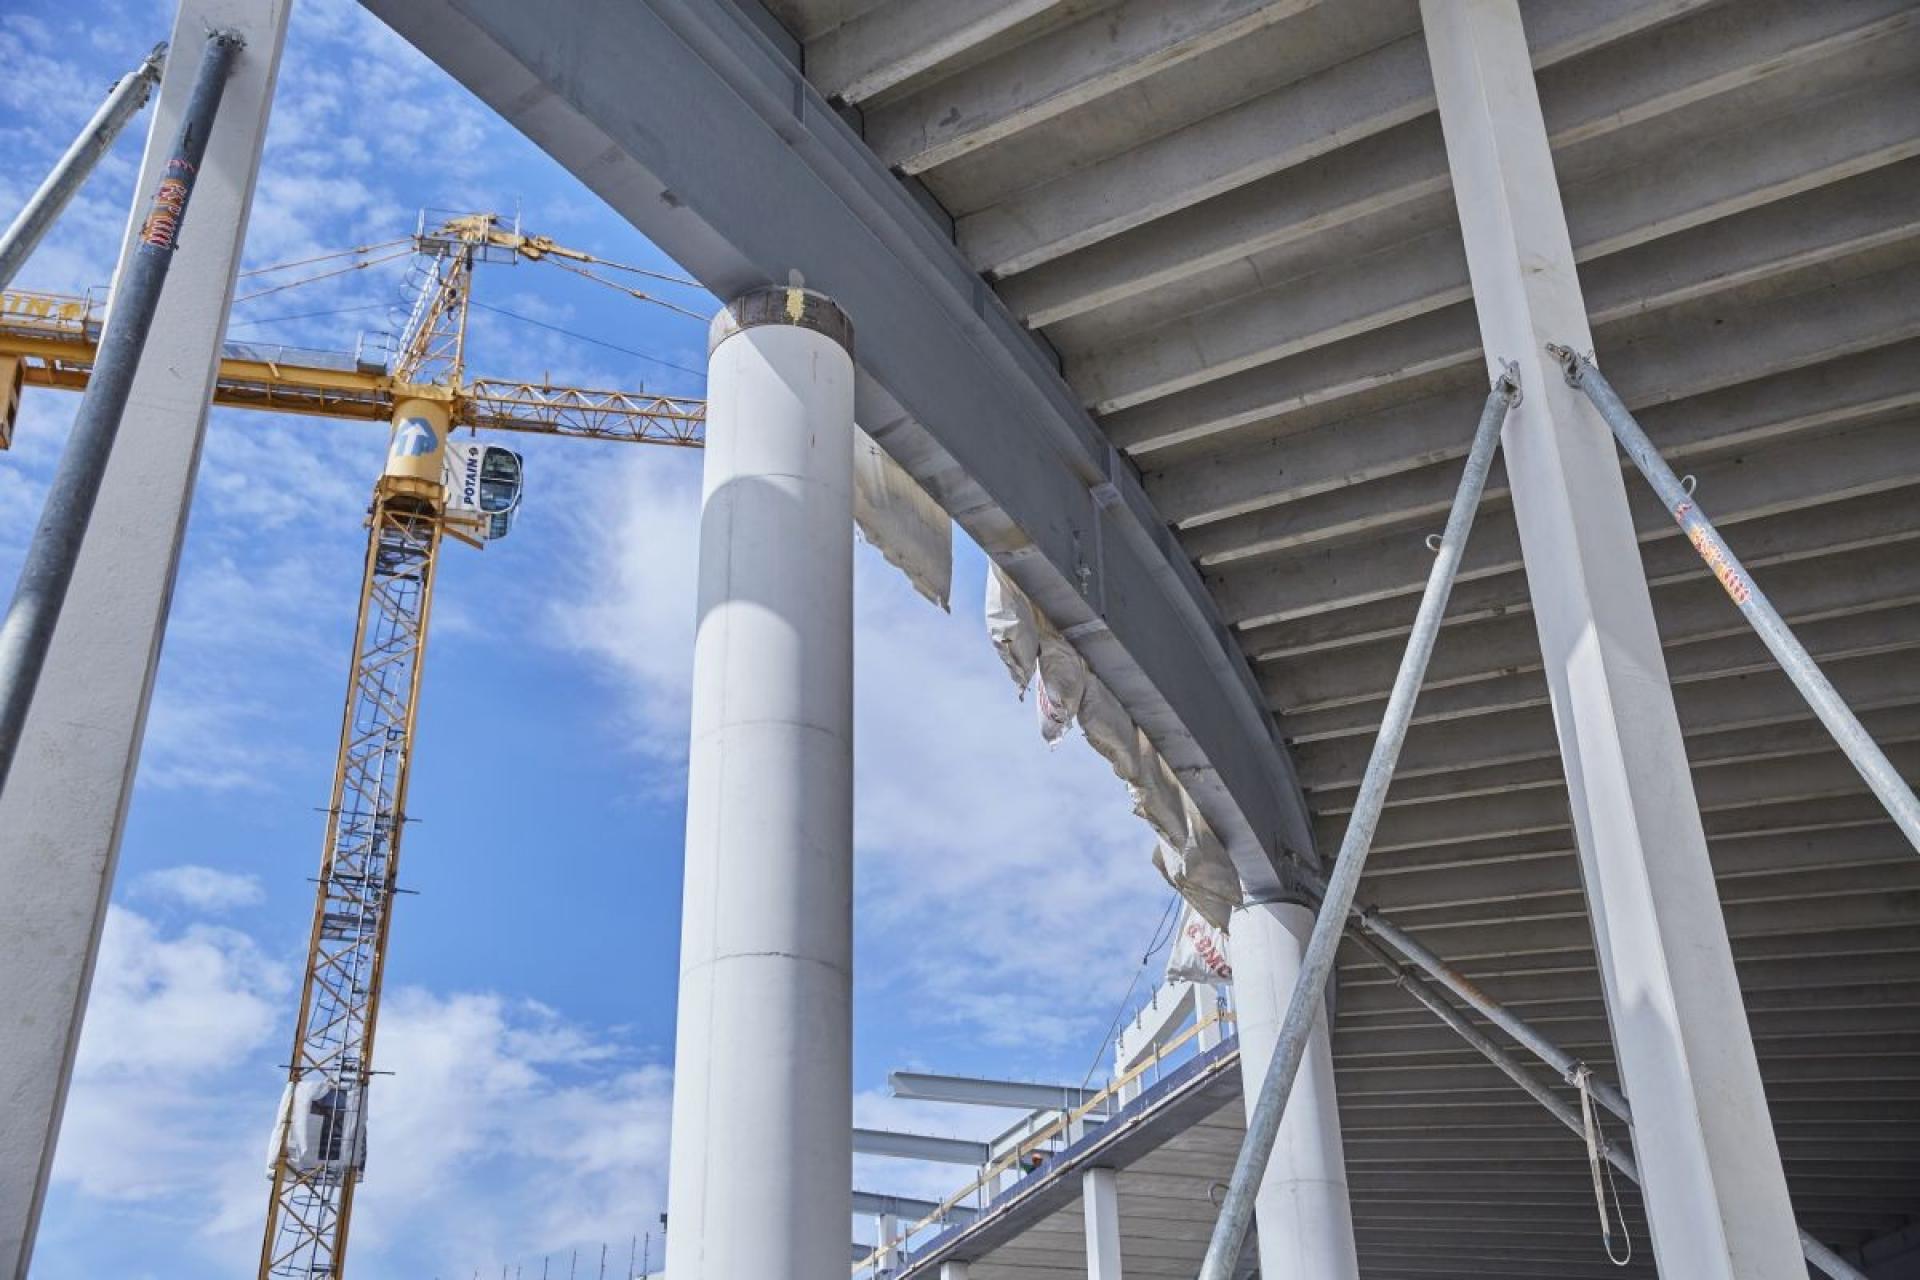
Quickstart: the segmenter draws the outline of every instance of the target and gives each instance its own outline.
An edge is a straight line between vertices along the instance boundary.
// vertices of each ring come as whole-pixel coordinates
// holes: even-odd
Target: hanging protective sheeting
[[[1163,842],[1155,851],[1155,863],[1169,883],[1211,924],[1222,929],[1227,928],[1233,909],[1242,902],[1238,876],[1224,847],[1189,796],[1182,792],[1186,831],[1184,840],[1177,846]]]
[[[1049,744],[1056,743],[1077,720],[1094,748],[1127,786],[1134,813],[1148,823],[1159,839],[1152,859],[1165,878],[1207,922],[1222,930],[1241,899],[1238,877],[1224,848],[1145,733],[1137,727],[1112,691],[1089,670],[1079,652],[1035,609],[1027,596],[995,565],[989,565],[984,614],[990,638],[1021,694],[1034,683],[1041,733]]]
[[[856,428],[854,448],[854,520],[863,537],[890,563],[901,570],[923,596],[946,611],[950,606],[952,567],[952,535],[950,518],[935,500],[866,433]]]
[[[1035,704],[1042,736],[1050,745],[1058,742],[1072,725],[1080,712],[1089,673],[1081,656],[1063,637],[1042,619],[1036,619],[1039,623],[1038,667]]]
[[[1172,942],[1165,977],[1167,983],[1182,981],[1204,984],[1225,984],[1231,982],[1232,971],[1228,934],[1202,917],[1189,904],[1183,907]]]
[[[986,584],[985,617],[990,640],[1023,698],[1038,666],[1039,632],[1031,602],[997,565],[990,565]]]

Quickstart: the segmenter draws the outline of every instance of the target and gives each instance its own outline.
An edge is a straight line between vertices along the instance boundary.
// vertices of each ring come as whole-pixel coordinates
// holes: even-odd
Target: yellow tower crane
[[[508,259],[549,260],[640,298],[648,296],[593,274],[587,267],[619,265],[502,226],[495,215],[471,215],[419,230],[411,241],[421,285],[388,367],[306,352],[229,343],[222,355],[214,404],[392,423],[385,468],[374,489],[353,649],[288,1079],[275,1122],[268,1173],[272,1182],[258,1269],[259,1280],[340,1280],[356,1189],[365,1167],[367,1107],[386,953],[406,818],[408,778],[439,549],[447,536],[477,547],[506,533],[518,504],[523,474],[519,455],[498,446],[451,439],[459,427],[696,447],[703,443],[703,400],[466,377],[466,355],[473,269],[481,261]],[[0,295],[0,449],[8,446],[22,386],[85,387],[100,329],[91,299],[10,292]]]

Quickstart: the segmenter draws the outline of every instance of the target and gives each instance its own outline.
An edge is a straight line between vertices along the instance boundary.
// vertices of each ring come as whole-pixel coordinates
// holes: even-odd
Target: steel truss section
[[[299,1098],[302,1081],[318,1074],[324,1083],[307,1085],[324,1106],[318,1141],[298,1160],[289,1153],[291,1134],[279,1141],[273,1168],[274,1185],[262,1248],[260,1276],[307,1280],[339,1276],[351,1203],[363,1160],[365,1115],[384,963],[404,830],[410,754],[443,520],[417,499],[383,492],[372,511],[353,667],[342,727],[289,1077],[289,1104]],[[295,1113],[281,1122],[305,1124],[308,1118]]]

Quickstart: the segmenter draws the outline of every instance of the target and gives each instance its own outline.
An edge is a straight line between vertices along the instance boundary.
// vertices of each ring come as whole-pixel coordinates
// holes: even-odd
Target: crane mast
[[[422,393],[396,402],[386,466],[373,494],[352,658],[288,1076],[272,1145],[271,1185],[258,1280],[336,1280],[342,1272],[356,1186],[365,1169],[367,1107],[387,951],[405,827],[407,791],[439,550],[450,526],[443,480],[453,387],[461,386],[472,271],[478,247],[472,236],[419,236],[425,271],[408,326],[401,336],[393,374]]]
[[[212,400],[217,405],[390,423],[389,451],[372,497],[352,655],[292,1048],[269,1153],[271,1189],[258,1270],[259,1280],[339,1280],[367,1145],[367,1100],[406,816],[407,793],[438,555],[447,537],[479,547],[504,531],[518,497],[519,459],[505,449],[449,443],[456,428],[701,447],[706,405],[697,399],[465,376],[471,287],[476,262],[524,260],[621,267],[580,251],[501,227],[497,217],[479,213],[420,228],[414,237],[414,298],[388,367],[348,355],[228,342],[223,351]],[[23,386],[82,390],[91,376],[100,330],[96,299],[0,291],[0,450],[7,447]],[[468,464],[497,452],[513,463],[504,476],[478,469],[479,501],[446,485],[450,454]],[[512,487],[510,504],[488,506],[488,485]],[[639,299],[658,301],[632,288],[612,286]]]

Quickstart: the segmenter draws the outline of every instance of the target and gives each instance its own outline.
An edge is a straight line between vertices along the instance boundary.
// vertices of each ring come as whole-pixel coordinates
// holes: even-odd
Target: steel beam
[[[929,1161],[978,1167],[986,1164],[991,1156],[987,1143],[901,1132],[855,1128],[852,1133],[854,1154],[872,1155]]]
[[[244,238],[288,14],[287,0],[184,0],[174,23],[173,47],[198,51],[210,29],[236,29],[244,39],[208,143],[193,207],[193,231],[181,244],[127,403],[138,429],[119,442],[102,481],[95,519],[89,527],[0,810],[0,1022],[0,1214],[0,1277],[25,1277],[48,1180],[133,784],[234,280]],[[175,58],[157,90],[125,250],[138,242],[147,199],[158,185],[196,73],[197,56]]]
[[[893,1071],[888,1076],[890,1092],[895,1098],[1003,1108],[1027,1111],[1076,1109],[1092,1099],[1095,1092],[1073,1086],[1009,1081],[902,1071]]]
[[[365,4],[583,180],[717,295],[729,297],[798,273],[846,307],[862,334],[856,418],[932,494],[1076,644],[1173,766],[1254,890],[1277,886],[1276,852],[1309,850],[1303,803],[1244,659],[1225,639],[1210,598],[1131,473],[1061,380],[1051,361],[961,257],[945,230],[829,107],[755,20],[752,0],[708,3],[691,0],[559,0],[535,8],[511,0],[365,0]]]
[[[1606,427],[1547,362],[1547,342],[1592,343],[1517,3],[1512,0],[1422,0],[1422,13],[1487,362],[1518,361],[1529,394],[1505,426],[1504,451],[1565,768],[1573,820],[1626,1088],[1641,1120],[1638,1150],[1661,1271],[1707,1280],[1799,1280],[1799,1243],[1737,981],[1621,476]]]
[[[912,1197],[896,1196],[853,1189],[850,1193],[852,1214],[886,1215],[912,1222],[921,1220],[935,1212],[941,1205],[937,1202]],[[979,1215],[976,1210],[956,1205],[948,1208],[945,1219],[960,1226],[971,1222]]]

